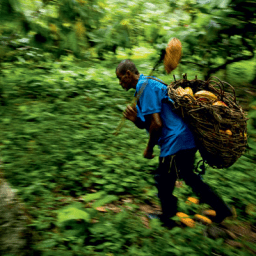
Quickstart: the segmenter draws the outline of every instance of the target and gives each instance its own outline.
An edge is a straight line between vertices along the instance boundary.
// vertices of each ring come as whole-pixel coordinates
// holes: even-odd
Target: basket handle
[[[213,76],[214,77],[209,78],[207,82],[209,83],[209,82],[213,81],[214,82],[218,85],[220,89],[221,95],[220,94],[221,98],[221,101],[223,101],[224,91],[224,86],[221,80],[217,77]],[[213,80],[213,78],[217,80],[219,82],[216,83],[216,81]]]
[[[228,83],[224,81],[222,81],[217,77],[213,76],[214,79],[215,77],[216,81],[217,79],[219,83],[217,83],[219,86],[221,90],[221,101],[223,101],[224,91],[225,93],[224,88],[224,84],[229,86],[229,88],[230,86],[232,90],[234,95],[234,101],[236,104],[236,96],[234,87],[232,86]]]
[[[234,101],[236,104],[236,97],[235,90],[233,86],[226,82],[222,82],[225,84],[229,86],[229,88],[230,86],[232,90],[234,95]]]

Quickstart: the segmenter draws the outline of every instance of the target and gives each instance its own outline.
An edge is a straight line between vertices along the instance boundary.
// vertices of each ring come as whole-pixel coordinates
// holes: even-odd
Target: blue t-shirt
[[[145,122],[145,127],[148,132],[150,124],[145,121],[145,116],[151,114],[155,113],[159,113],[162,121],[162,133],[158,141],[158,145],[160,146],[161,150],[160,157],[165,157],[176,153],[181,150],[191,149],[196,147],[193,135],[188,127],[184,122],[182,118],[172,111],[172,107],[170,102],[174,102],[168,97],[168,92],[167,87],[163,84],[157,81],[151,79],[147,79],[147,77],[141,74],[136,87],[136,93],[139,93],[141,87],[147,80],[147,84],[144,89],[141,95],[137,104],[137,117],[141,119],[142,122]],[[168,100],[169,102],[165,101]]]

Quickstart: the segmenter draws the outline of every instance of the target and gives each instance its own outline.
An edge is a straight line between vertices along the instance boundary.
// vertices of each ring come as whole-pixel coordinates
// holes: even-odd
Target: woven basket
[[[196,79],[188,81],[186,75],[182,79],[172,82],[168,87],[168,93],[170,98],[173,99],[175,107],[178,113],[183,117],[190,127],[195,136],[196,142],[202,158],[211,166],[215,168],[227,168],[234,164],[239,157],[244,153],[247,147],[247,119],[241,107],[236,102],[236,98],[234,88],[229,84],[220,80],[215,77],[211,78],[207,81],[200,80]],[[193,94],[201,90],[206,90],[215,94],[220,101],[224,102],[227,106],[217,106],[212,104],[216,101],[205,98],[203,102],[202,99],[196,99],[192,96],[188,94],[181,96],[174,90],[181,86],[182,88],[189,87],[193,90]],[[223,90],[228,86],[231,90],[231,93]]]

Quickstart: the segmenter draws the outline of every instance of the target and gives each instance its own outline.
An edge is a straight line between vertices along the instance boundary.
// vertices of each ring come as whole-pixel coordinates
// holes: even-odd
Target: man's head
[[[119,79],[119,83],[122,87],[124,89],[128,91],[129,89],[134,88],[135,90],[136,86],[136,85],[139,79],[139,73],[134,63],[131,61],[127,59],[125,60],[124,60],[117,66],[116,71],[117,78]]]

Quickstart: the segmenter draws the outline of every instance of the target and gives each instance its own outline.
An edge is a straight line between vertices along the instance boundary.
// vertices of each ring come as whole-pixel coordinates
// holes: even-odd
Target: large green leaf
[[[89,194],[88,194],[84,196],[83,195],[83,199],[87,202],[91,202],[90,201],[99,199],[105,195],[105,192],[103,191],[98,192]]]
[[[90,216],[87,212],[74,207],[68,207],[64,209],[63,209],[58,212],[58,223],[60,223],[71,220],[82,220],[80,219],[87,221],[85,222],[89,222],[90,220]]]
[[[96,208],[97,207],[99,207],[109,203],[118,199],[118,197],[114,195],[108,195],[103,198],[99,200],[94,203],[93,204],[92,206]]]

